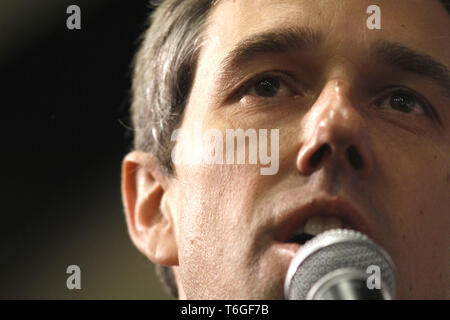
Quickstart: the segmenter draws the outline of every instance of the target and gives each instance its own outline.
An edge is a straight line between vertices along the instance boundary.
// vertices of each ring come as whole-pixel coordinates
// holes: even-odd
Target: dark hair
[[[173,145],[170,140],[172,133],[180,123],[191,88],[199,52],[203,42],[203,33],[210,10],[219,0],[162,0],[150,2],[156,9],[149,18],[149,28],[143,35],[142,43],[135,57],[134,65],[132,92],[132,120],[135,131],[134,140],[134,148],[153,154],[157,159],[161,169],[168,175],[175,175],[171,157]],[[178,298],[178,292],[173,272],[170,267],[156,265],[156,271],[166,288],[173,297]],[[450,14],[450,0],[440,0],[446,9]]]

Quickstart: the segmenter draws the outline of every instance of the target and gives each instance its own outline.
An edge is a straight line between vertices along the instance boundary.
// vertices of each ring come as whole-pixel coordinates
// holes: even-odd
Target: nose
[[[352,105],[349,87],[339,81],[334,81],[326,86],[319,97],[306,116],[305,131],[305,141],[299,151],[297,159],[297,169],[301,175],[309,175],[324,166],[329,165],[343,166],[361,177],[365,177],[370,174],[373,166],[373,161],[368,139],[367,129],[363,118],[356,108]]]

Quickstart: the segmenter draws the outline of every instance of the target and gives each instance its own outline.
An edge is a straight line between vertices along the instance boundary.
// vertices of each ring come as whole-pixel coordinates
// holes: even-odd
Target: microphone
[[[298,250],[289,267],[285,281],[284,288],[285,298],[289,300],[390,300],[395,298],[396,283],[394,263],[385,251],[366,236],[359,232],[347,229],[334,229],[323,232],[307,242]]]

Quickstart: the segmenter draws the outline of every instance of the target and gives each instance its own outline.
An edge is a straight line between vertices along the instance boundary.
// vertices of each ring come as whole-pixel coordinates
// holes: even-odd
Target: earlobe
[[[166,191],[168,177],[164,176],[157,165],[156,159],[152,155],[139,151],[133,151],[126,156],[123,162],[122,169],[122,196],[125,209],[126,219],[129,233],[132,240],[138,249],[152,261],[157,264],[169,266],[178,265],[178,258],[175,231],[173,224],[174,220],[170,211],[170,206],[162,204],[168,201]]]

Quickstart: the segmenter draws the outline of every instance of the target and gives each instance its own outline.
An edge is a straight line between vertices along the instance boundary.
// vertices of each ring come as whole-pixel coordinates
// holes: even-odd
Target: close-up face
[[[270,166],[259,157],[254,164],[246,157],[245,163],[189,163],[180,161],[174,165],[174,174],[164,185],[161,206],[168,223],[167,229],[158,235],[173,238],[173,243],[163,246],[152,256],[156,262],[174,267],[180,298],[191,299],[283,299],[283,286],[289,264],[301,244],[290,241],[297,229],[307,227],[312,234],[334,227],[348,227],[366,233],[390,255],[396,267],[398,299],[448,299],[449,278],[450,176],[450,83],[447,69],[450,64],[450,18],[439,1],[405,0],[379,0],[381,28],[369,29],[367,23],[371,1],[297,0],[222,0],[211,10],[204,32],[204,41],[200,50],[192,86],[180,127],[185,132],[216,130],[226,136],[227,129],[267,130],[268,153],[277,154],[277,165],[271,174],[262,174],[262,168]],[[177,147],[185,150],[205,142],[200,135],[187,134],[176,140]]]

